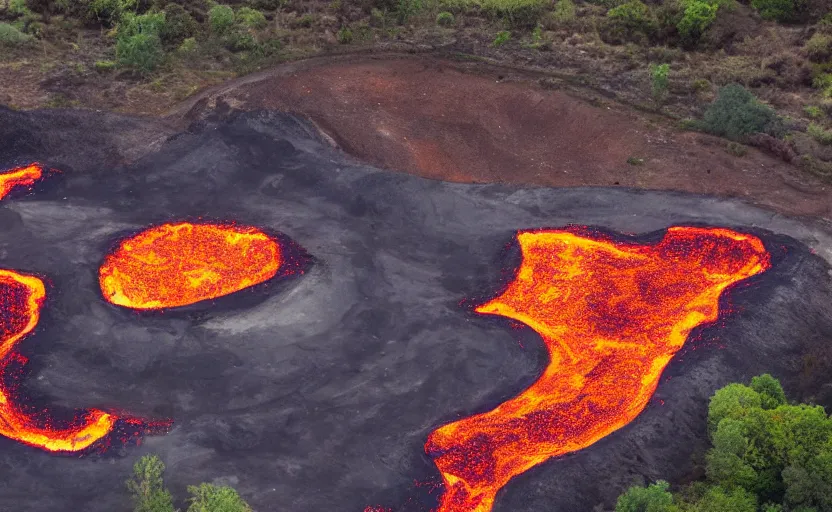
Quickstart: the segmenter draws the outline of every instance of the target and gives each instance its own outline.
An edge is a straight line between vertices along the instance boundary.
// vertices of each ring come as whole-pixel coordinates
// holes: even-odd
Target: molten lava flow
[[[11,399],[9,389],[5,382],[0,382],[0,435],[50,451],[62,451],[71,452],[83,450],[111,432],[117,418],[111,415],[98,410],[91,410],[86,413],[83,420],[65,428],[54,428],[50,426],[39,426],[16,406]],[[43,282],[37,277],[19,274],[8,270],[0,270],[0,362],[0,377],[4,377],[6,367],[10,360],[9,356],[15,344],[32,331],[39,321],[40,311],[45,298],[45,290]]]
[[[131,238],[123,241],[117,249],[107,257],[99,272],[100,286],[105,298],[113,304],[139,309],[154,309],[182,306],[230,294],[265,281],[275,276],[281,264],[281,248],[275,240],[255,228],[226,225],[180,223],[162,225],[146,230]]]
[[[31,186],[44,175],[41,167],[35,163],[26,167],[18,168],[8,171],[0,173],[0,199],[3,199],[15,186]]]
[[[722,229],[675,227],[656,245],[640,245],[588,238],[566,231],[520,232],[518,237],[523,259],[515,279],[500,296],[477,308],[476,312],[503,316],[526,323],[542,337],[552,358],[539,380],[518,396],[487,412],[441,427],[430,435],[425,448],[442,473],[446,489],[438,512],[483,512],[491,510],[497,491],[513,477],[550,458],[587,447],[633,420],[644,408],[657,385],[661,372],[695,327],[718,319],[720,294],[732,284],[762,272],[770,266],[770,258],[759,238]]]

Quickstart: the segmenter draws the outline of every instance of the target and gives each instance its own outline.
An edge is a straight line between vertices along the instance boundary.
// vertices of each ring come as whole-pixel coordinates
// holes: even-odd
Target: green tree
[[[668,482],[660,480],[646,487],[636,486],[632,487],[619,497],[617,501],[615,511],[618,512],[678,512],[679,508],[674,504],[673,495],[668,490],[669,486]]]
[[[778,380],[768,374],[752,377],[750,388],[760,394],[763,409],[773,409],[778,406],[786,404],[786,397],[781,385]]]
[[[656,19],[649,7],[639,0],[633,0],[608,10],[607,19],[603,27],[603,31],[607,39],[611,42],[618,42],[629,41],[644,42],[654,35],[657,28]]]
[[[744,489],[738,488],[727,490],[719,486],[716,486],[709,489],[699,502],[694,505],[692,512],[757,512],[757,505],[755,496]]]
[[[189,500],[190,504],[186,512],[251,512],[251,508],[239,495],[233,488],[203,483],[198,486],[189,486],[188,491],[192,496]]]
[[[134,507],[134,512],[174,512],[171,494],[164,486],[163,477],[165,466],[157,455],[146,455],[136,462],[133,469],[134,473],[133,478],[127,481],[127,486],[132,496]]]
[[[662,102],[666,97],[668,90],[670,65],[666,63],[664,64],[650,66],[650,71],[652,82],[652,94],[655,101]]]

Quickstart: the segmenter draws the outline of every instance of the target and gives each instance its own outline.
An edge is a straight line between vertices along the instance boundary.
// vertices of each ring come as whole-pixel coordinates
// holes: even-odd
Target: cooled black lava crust
[[[707,399],[717,387],[767,371],[782,379],[789,395],[832,405],[832,279],[829,265],[802,243],[830,238],[821,229],[731,200],[671,193],[599,188],[549,189],[442,183],[362,166],[323,143],[308,123],[280,113],[254,112],[199,124],[180,134],[155,120],[65,111],[21,113],[0,109],[0,168],[36,161],[63,171],[38,185],[33,193],[17,192],[0,203],[0,267],[41,275],[48,281],[48,297],[37,332],[19,344],[29,361],[21,394],[51,407],[98,407],[150,418],[172,417],[176,424],[169,434],[85,457],[59,457],[0,438],[0,510],[115,512],[131,510],[124,484],[138,455],[154,451],[168,464],[167,482],[180,499],[186,485],[206,481],[233,484],[258,512],[360,512],[368,505],[385,505],[399,512],[429,510],[436,500],[438,473],[422,451],[427,434],[442,423],[493,407],[531,384],[546,364],[545,347],[533,331],[471,313],[470,302],[493,296],[510,277],[518,258],[512,243],[515,230],[578,224],[655,239],[666,226],[684,224],[722,226],[755,233],[763,239],[776,261],[772,270],[731,290],[723,303],[733,311],[716,324],[698,329],[666,370],[652,402],[635,421],[583,451],[543,464],[513,480],[498,497],[495,511],[588,511],[598,504],[610,506],[621,491],[638,479],[679,479],[693,471],[693,457],[707,446],[705,423]],[[285,236],[308,254],[307,272],[207,304],[156,314],[140,314],[105,303],[98,288],[97,267],[118,238],[157,223],[201,218],[252,225]]]

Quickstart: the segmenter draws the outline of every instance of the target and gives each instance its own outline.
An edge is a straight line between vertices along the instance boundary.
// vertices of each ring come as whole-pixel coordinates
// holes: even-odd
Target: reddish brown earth
[[[307,116],[348,153],[373,165],[437,179],[461,182],[498,182],[552,186],[615,186],[682,191],[736,197],[789,214],[816,216],[832,220],[832,187],[782,161],[750,147],[746,156],[738,157],[726,151],[723,139],[675,129],[672,121],[657,115],[642,113],[550,79],[546,88],[539,85],[542,75],[475,63],[423,57],[366,57],[316,60],[284,66],[210,91],[180,108],[180,114],[191,108],[185,119],[191,119],[220,98],[237,109],[269,108],[289,111]],[[629,158],[644,159],[641,165],[628,164]]]

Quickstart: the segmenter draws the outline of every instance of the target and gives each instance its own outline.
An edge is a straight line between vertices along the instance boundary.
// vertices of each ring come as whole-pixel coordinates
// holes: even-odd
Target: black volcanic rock
[[[357,165],[319,139],[311,125],[288,115],[266,112],[235,114],[197,124],[179,135],[155,120],[65,111],[22,113],[0,109],[0,168],[35,160],[64,171],[40,183],[33,194],[16,193],[0,203],[0,267],[44,275],[48,281],[48,299],[36,332],[20,343],[20,351],[30,359],[21,393],[55,407],[99,407],[151,418],[173,417],[176,425],[168,435],[147,437],[144,444],[81,457],[59,457],[0,438],[0,510],[114,512],[131,510],[124,484],[138,455],[157,452],[168,465],[167,481],[179,498],[187,485],[210,480],[234,485],[257,511],[358,512],[368,505],[385,505],[397,511],[426,511],[435,504],[438,473],[422,451],[427,434],[444,422],[491,408],[530,385],[548,361],[542,342],[531,329],[512,329],[508,321],[474,315],[461,301],[492,297],[509,277],[518,257],[511,245],[515,230],[578,224],[649,236],[674,224],[716,225],[753,232],[763,239],[776,261],[771,270],[730,290],[722,304],[731,311],[716,324],[697,329],[666,370],[649,407],[634,421],[585,450],[541,465],[513,480],[498,497],[495,512],[594,510],[595,505],[611,506],[618,493],[638,479],[682,479],[694,471],[694,458],[706,448],[705,421],[708,397],[722,385],[768,371],[782,380],[789,396],[832,405],[832,289],[830,232],[803,220],[790,219],[731,200],[671,193],[599,188],[551,189],[442,183]],[[192,308],[143,315],[105,303],[98,288],[97,267],[118,239],[155,223],[197,219],[234,221],[285,234],[312,257],[306,273]]]

